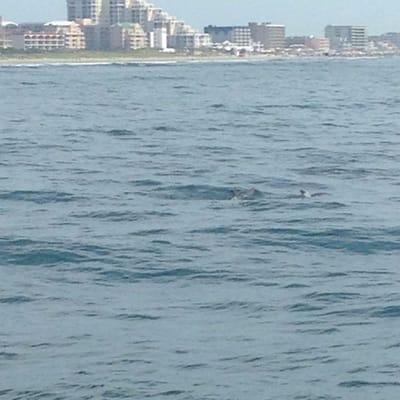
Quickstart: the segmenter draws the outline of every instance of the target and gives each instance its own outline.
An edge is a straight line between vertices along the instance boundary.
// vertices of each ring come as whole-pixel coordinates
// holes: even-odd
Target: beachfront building
[[[0,15],[0,50],[3,49],[12,48],[13,46],[13,42],[12,38],[17,28],[18,27],[16,23],[9,21],[4,20]]]
[[[115,50],[122,49],[127,51],[140,49],[148,47],[148,38],[141,25],[137,24],[122,23],[114,25],[110,28],[111,37],[110,42],[110,49]]]
[[[191,33],[187,33],[183,34],[172,35],[168,37],[168,48],[172,48],[172,49],[189,51],[208,47],[211,45],[210,38],[208,34],[203,34],[195,32]]]
[[[381,41],[379,42],[381,42],[390,44],[396,48],[400,49],[400,33],[396,32],[390,32],[385,34],[378,36],[380,37],[373,38],[375,42]]]
[[[24,34],[24,50],[28,50],[51,51],[65,49],[65,36],[60,32],[48,32],[45,31],[41,32],[29,32]]]
[[[310,36],[306,38],[305,45],[306,47],[311,49],[317,52],[324,53],[328,53],[330,49],[330,41],[328,38],[324,38],[318,37]]]
[[[213,43],[220,44],[228,42],[239,47],[250,47],[258,44],[267,50],[274,49],[283,49],[285,46],[285,25],[276,25],[269,23],[249,23],[248,26],[208,26],[203,29],[205,33],[209,34]]]
[[[84,33],[85,37],[86,49],[91,51],[110,50],[111,46],[111,27],[104,25],[100,25],[91,23],[87,23],[82,26]]]
[[[2,21],[0,32],[0,47],[7,48],[13,48],[19,50],[33,50],[46,51],[66,49],[75,50],[85,49],[86,46],[84,33],[79,24],[68,21],[54,21],[47,23],[23,23],[19,25]]]
[[[162,9],[145,0],[67,0],[68,18],[71,21],[80,22],[85,19],[92,21],[85,24],[84,30],[87,48],[92,50],[97,49],[107,50],[113,48],[115,43],[120,41],[111,35],[118,35],[119,28],[112,29],[113,26],[123,24],[139,24],[148,37],[146,42],[148,46],[165,50],[167,45],[174,44],[175,48],[182,49],[195,49],[204,45],[208,45],[209,41],[204,35],[199,33],[185,23],[170,15]],[[135,39],[133,43],[139,44]]]
[[[47,30],[52,30],[57,33],[61,33],[64,37],[64,48],[71,50],[82,50],[86,48],[86,44],[84,32],[82,26],[72,21],[52,21],[44,25]]]
[[[154,36],[154,41],[151,47],[153,47],[156,49],[162,50],[166,50],[168,47],[168,37],[167,28],[165,27],[159,27],[161,28],[156,28],[154,31],[153,38]]]
[[[93,23],[100,23],[102,15],[103,7],[103,0],[67,0],[67,12],[69,21],[74,21],[84,19],[89,19],[93,21]]]
[[[208,35],[201,34],[183,21],[178,20],[177,18],[168,14],[167,12],[144,0],[127,0],[127,7],[125,13],[125,20],[128,22],[137,23],[141,25],[144,31],[148,33],[150,38],[148,46],[164,50],[168,47],[171,48],[185,50],[187,49],[192,50],[202,47],[209,46],[210,42]]]
[[[212,26],[210,25],[204,28],[204,32],[209,35],[213,43],[223,43],[228,42],[233,44],[239,47],[251,47],[252,43],[251,31],[249,26]]]
[[[2,49],[6,49],[10,47],[10,44],[8,38],[6,34],[6,30],[4,26],[3,25],[3,21],[1,15],[0,18],[0,50]]]
[[[286,47],[289,49],[296,49],[296,48],[300,49],[302,48],[312,50],[318,53],[328,53],[330,49],[330,44],[329,39],[325,38],[318,37],[312,36],[292,36],[286,38]]]
[[[253,42],[259,43],[263,46],[265,50],[282,49],[285,47],[285,43],[286,29],[284,25],[280,25],[269,23],[257,23],[253,22],[248,24],[249,25]]]
[[[120,23],[124,21],[127,2],[127,0],[67,0],[67,8],[68,20],[73,21],[84,19],[91,19],[94,24],[112,25]]]
[[[109,7],[108,11],[109,17],[109,24],[112,25],[122,23],[125,21],[125,11],[127,3],[127,0],[109,0],[108,7]]]
[[[328,25],[325,29],[325,37],[330,40],[330,45],[332,49],[340,51],[347,50],[352,50],[365,51],[368,46],[368,41],[367,28],[364,26],[348,26]]]
[[[290,36],[285,38],[285,47],[288,48],[294,47],[298,47],[302,46],[305,47],[307,38],[307,36]]]

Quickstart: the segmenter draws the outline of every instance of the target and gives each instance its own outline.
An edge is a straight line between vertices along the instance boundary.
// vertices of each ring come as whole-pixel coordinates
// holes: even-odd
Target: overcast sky
[[[325,25],[329,23],[336,24],[344,24],[367,25],[371,34],[381,33],[389,31],[400,31],[400,0],[259,0],[153,0],[155,4],[166,9],[170,14],[175,15],[198,28],[211,24],[243,24],[249,21],[270,21],[287,25],[288,34],[321,34]],[[57,19],[66,19],[66,0],[0,0],[0,13],[4,18],[18,22],[27,21],[47,21]]]

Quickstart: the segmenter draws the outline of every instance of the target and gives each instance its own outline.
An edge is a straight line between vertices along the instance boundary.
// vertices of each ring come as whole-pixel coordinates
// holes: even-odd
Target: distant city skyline
[[[375,0],[337,0],[333,1],[307,0],[282,0],[278,2],[270,0],[235,0],[234,4],[231,0],[202,0],[197,2],[185,0],[154,0],[153,3],[165,9],[170,13],[186,21],[200,30],[205,26],[211,24],[245,24],[250,21],[270,21],[277,23],[286,24],[288,35],[295,35],[322,34],[326,24],[343,24],[364,25],[368,26],[370,35],[391,31],[400,31],[400,2],[396,0],[387,0],[383,7],[382,2]],[[29,21],[46,21],[66,18],[66,0],[1,0],[0,13],[7,19],[18,22]]]

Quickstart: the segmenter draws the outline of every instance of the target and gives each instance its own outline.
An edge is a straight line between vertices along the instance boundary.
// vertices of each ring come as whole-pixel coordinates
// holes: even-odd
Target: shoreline
[[[36,65],[45,66],[70,65],[108,65],[151,64],[206,63],[229,62],[244,62],[298,60],[319,60],[356,59],[370,59],[393,58],[399,56],[395,54],[362,55],[352,56],[345,55],[325,56],[320,55],[310,56],[298,56],[278,55],[274,56],[268,55],[252,55],[241,57],[230,55],[184,55],[146,56],[139,55],[133,56],[128,56],[114,55],[97,57],[92,55],[82,56],[77,55],[74,57],[63,55],[58,56],[45,54],[33,55],[19,55],[0,55],[0,67],[9,66],[32,66]]]

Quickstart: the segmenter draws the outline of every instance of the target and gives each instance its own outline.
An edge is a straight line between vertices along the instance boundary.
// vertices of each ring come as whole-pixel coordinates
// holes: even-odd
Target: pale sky
[[[400,31],[400,0],[258,0],[153,0],[152,2],[197,28],[202,28],[206,25],[211,24],[225,25],[232,24],[246,24],[250,21],[268,21],[287,25],[287,31],[289,35],[300,34],[322,34],[325,24],[343,24],[368,25],[370,34],[376,34],[391,31]],[[5,19],[17,22],[30,21],[46,21],[66,18],[66,0],[0,0],[0,13]]]

